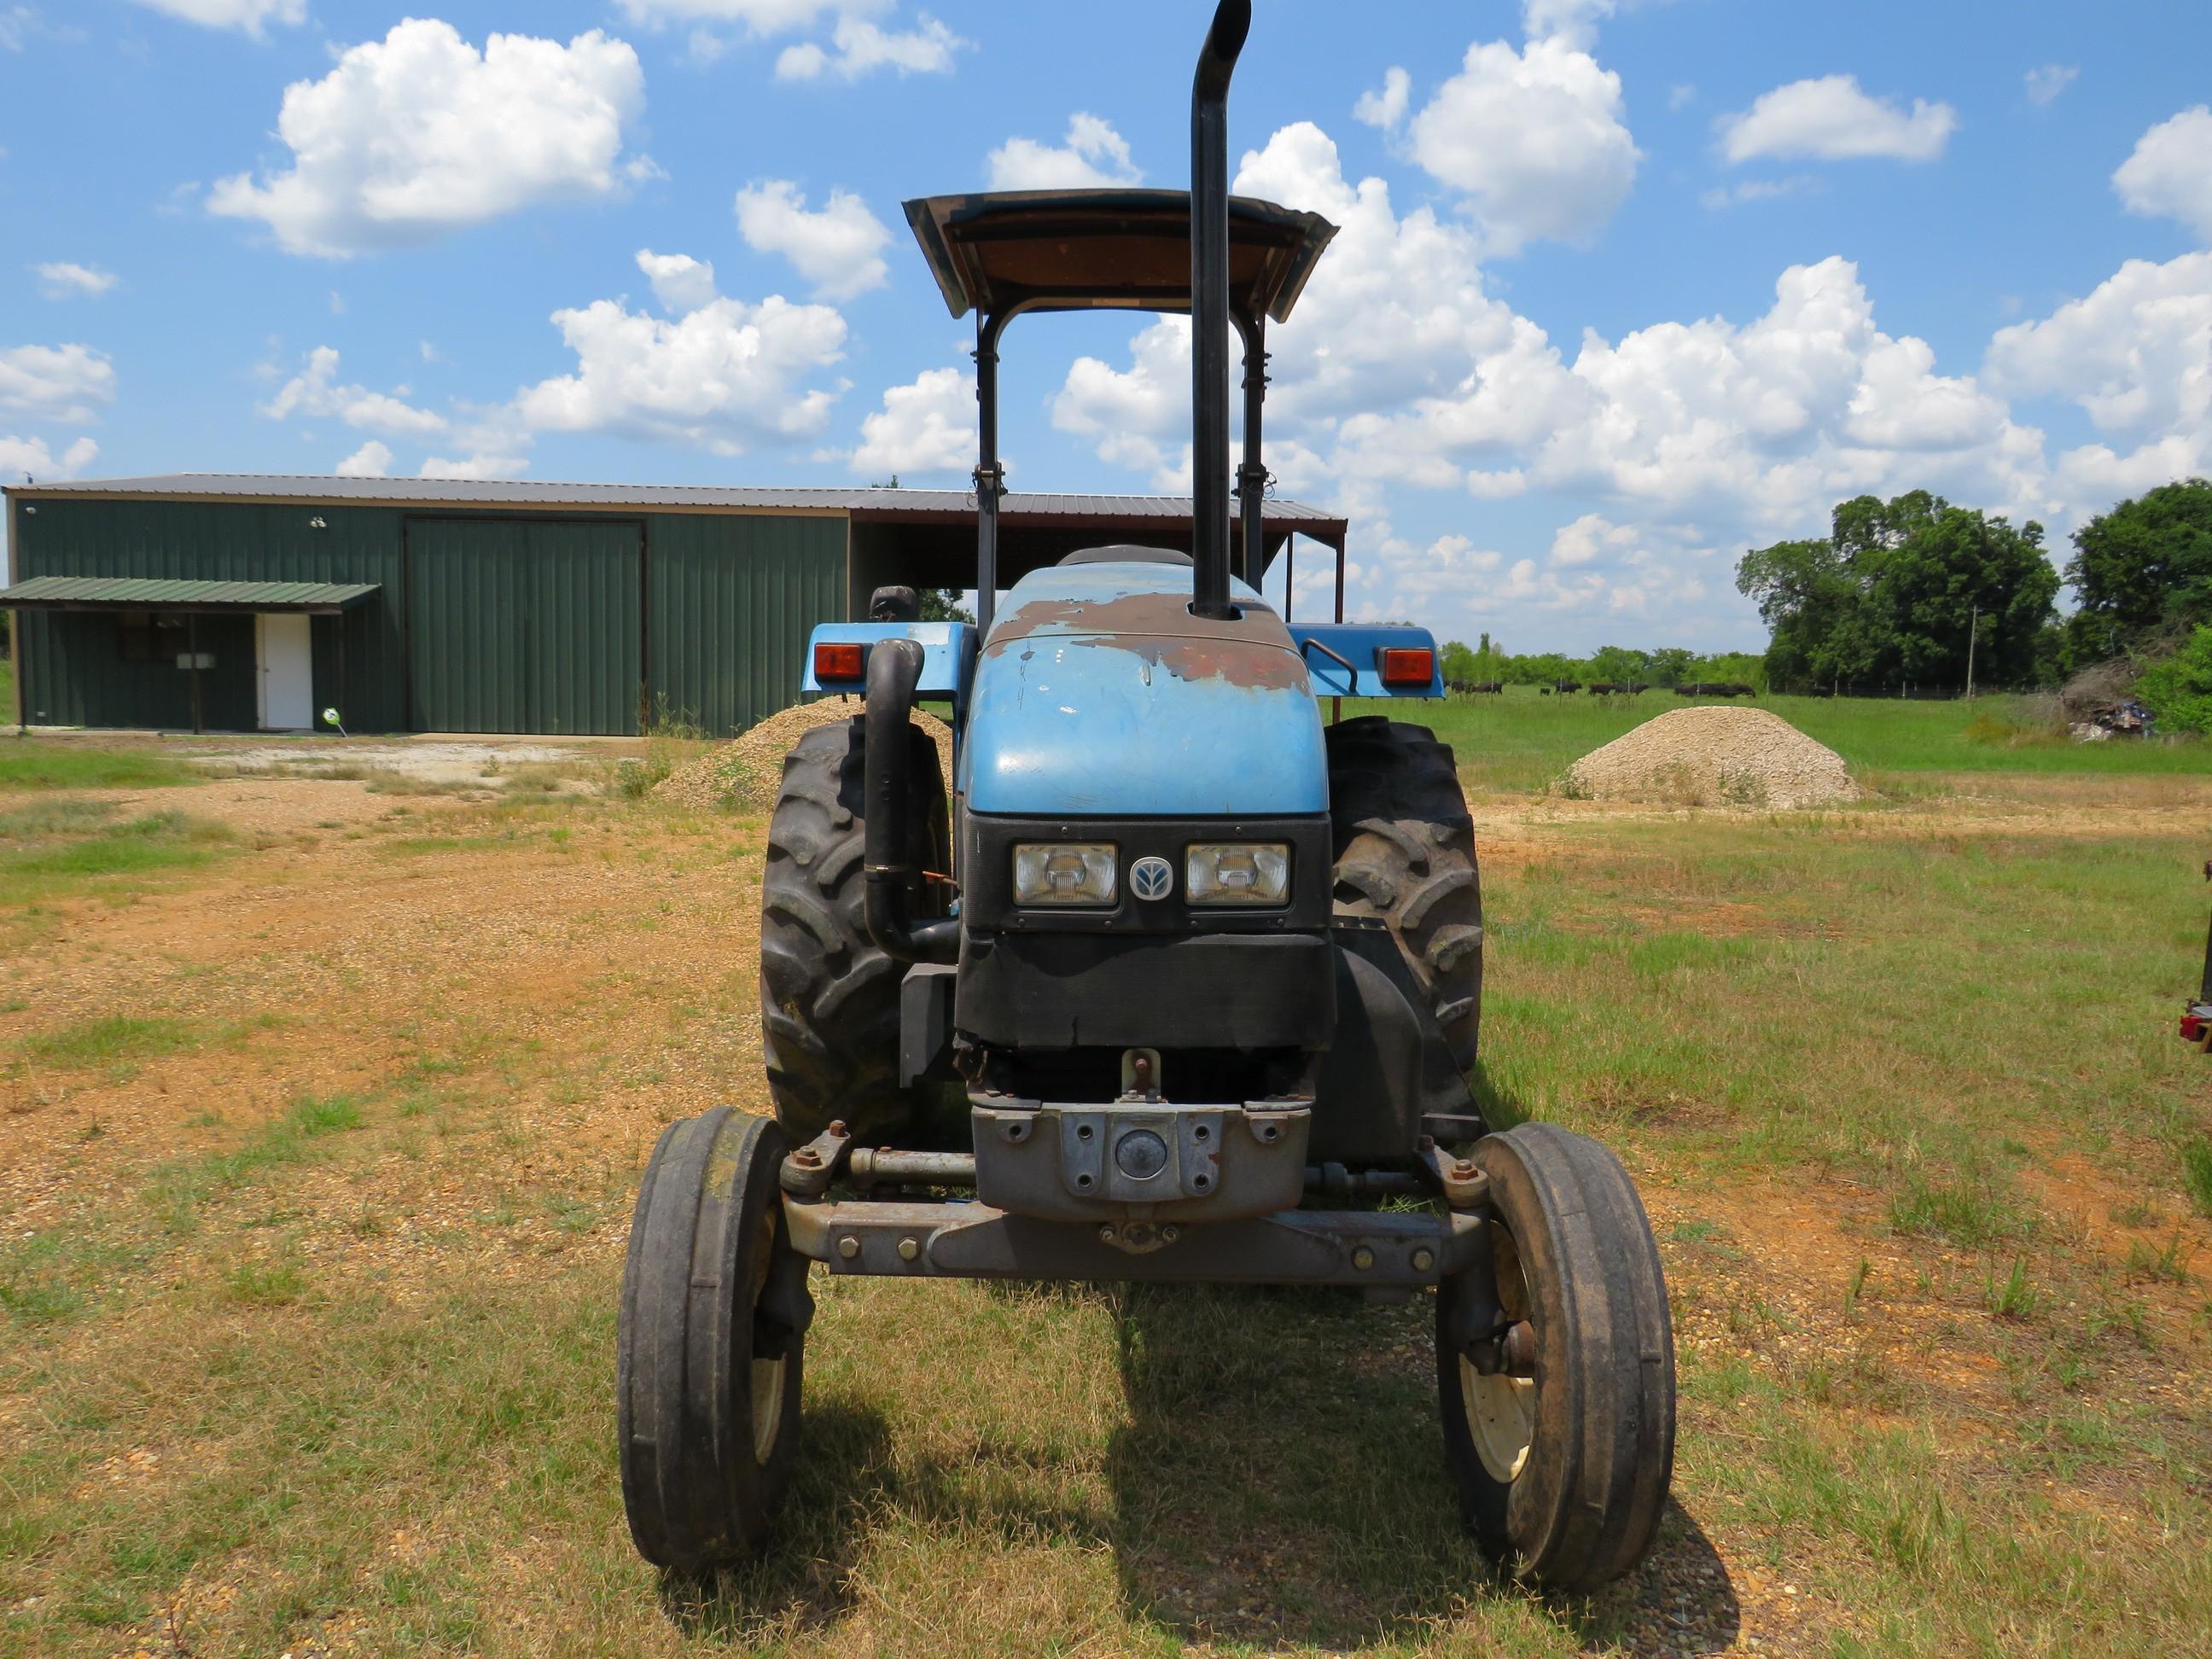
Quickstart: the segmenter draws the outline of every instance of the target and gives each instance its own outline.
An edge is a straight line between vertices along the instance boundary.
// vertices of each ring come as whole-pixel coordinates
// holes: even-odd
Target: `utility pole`
[[[1966,699],[1971,701],[1973,697],[1975,647],[1978,636],[1978,604],[1973,608],[1970,623],[1970,639],[1967,665],[1966,694]]]

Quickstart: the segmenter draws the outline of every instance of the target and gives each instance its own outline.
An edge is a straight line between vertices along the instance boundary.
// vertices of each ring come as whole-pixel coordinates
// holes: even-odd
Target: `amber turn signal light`
[[[1434,654],[1431,650],[1420,648],[1383,648],[1379,652],[1381,680],[1386,687],[1427,686],[1432,682],[1434,675]]]
[[[848,642],[819,642],[815,645],[813,652],[814,675],[818,683],[860,681],[864,674],[866,648],[862,644]]]

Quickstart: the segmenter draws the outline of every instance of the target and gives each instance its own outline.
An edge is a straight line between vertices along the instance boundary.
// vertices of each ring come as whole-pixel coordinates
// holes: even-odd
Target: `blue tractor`
[[[773,1121],[718,1109],[668,1127],[642,1176],[623,1287],[618,1360],[620,1462],[630,1528],[649,1561],[684,1574],[731,1565],[765,1542],[798,1451],[809,1273],[1346,1286],[1384,1300],[1433,1291],[1444,1447],[1468,1525],[1504,1567],[1554,1588],[1583,1590],[1626,1571],[1650,1547],[1669,1488],[1674,1424],[1674,1351],[1662,1273],[1644,1212],[1620,1162],[1595,1142],[1540,1122],[1492,1133],[1473,1097],[1484,936],[1474,833],[1449,750],[1423,727],[1375,715],[1324,725],[1320,698],[1443,696],[1433,638],[1416,627],[1286,624],[1231,563],[1260,557],[1265,325],[1287,319],[1334,228],[1316,216],[1228,194],[1227,85],[1250,22],[1249,0],[1222,0],[1195,74],[1192,190],[1026,192],[921,199],[906,210],[955,316],[975,312],[980,410],[978,626],[918,621],[911,589],[880,590],[869,623],[817,629],[804,689],[863,696],[865,714],[810,731],[787,758],[763,875],[762,1005]],[[1194,314],[1194,547],[1081,550],[997,592],[996,343],[1018,314],[1108,307]],[[917,697],[951,702],[957,743],[950,813],[933,745],[908,719]],[[1232,325],[1244,342],[1246,414],[1233,526],[1228,378]]]

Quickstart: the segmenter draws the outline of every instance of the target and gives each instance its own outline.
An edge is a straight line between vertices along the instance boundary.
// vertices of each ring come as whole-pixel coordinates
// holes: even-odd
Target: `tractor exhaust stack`
[[[1237,614],[1230,599],[1229,376],[1230,361],[1227,94],[1233,70],[1251,24],[1251,0],[1220,0],[1199,59],[1193,88],[1191,215],[1194,419],[1194,614],[1206,619],[1227,619]]]

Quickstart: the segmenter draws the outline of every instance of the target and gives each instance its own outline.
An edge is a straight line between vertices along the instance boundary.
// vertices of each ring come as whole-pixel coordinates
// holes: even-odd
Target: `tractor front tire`
[[[1471,1157],[1491,1180],[1490,1272],[1474,1267],[1446,1279],[1438,1287],[1437,1353],[1444,1442],[1465,1518],[1482,1550],[1507,1571],[1561,1592],[1588,1592],[1629,1571],[1649,1550],[1669,1493],[1675,1426],[1674,1358],[1666,1289],[1650,1222],[1619,1158],[1597,1141],[1534,1121],[1476,1141]]]
[[[899,1086],[900,988],[907,967],[874,945],[864,920],[864,721],[858,718],[818,726],[805,733],[786,758],[781,793],[769,824],[762,895],[760,994],[767,1076],[777,1119],[794,1146],[811,1139],[840,1118],[864,1138],[904,1128],[914,1115],[915,1099]],[[930,736],[910,724],[909,860],[917,872],[908,893],[908,915],[924,918],[943,914],[942,885],[923,881],[922,870],[947,873],[949,838],[939,756]]]
[[[635,1547],[650,1563],[694,1577],[732,1566],[761,1549],[791,1477],[799,1435],[804,1334],[813,1307],[806,1289],[807,1261],[790,1247],[777,1177],[786,1145],[775,1123],[722,1108],[671,1125],[661,1134],[642,1178],[628,1248],[618,1322],[617,1389],[619,1458],[625,1510]]]
[[[1449,749],[1423,727],[1368,715],[1327,728],[1336,914],[1382,921],[1388,926],[1462,1073],[1470,1072],[1476,1060],[1480,1026],[1483,934],[1480,879],[1473,829]]]

